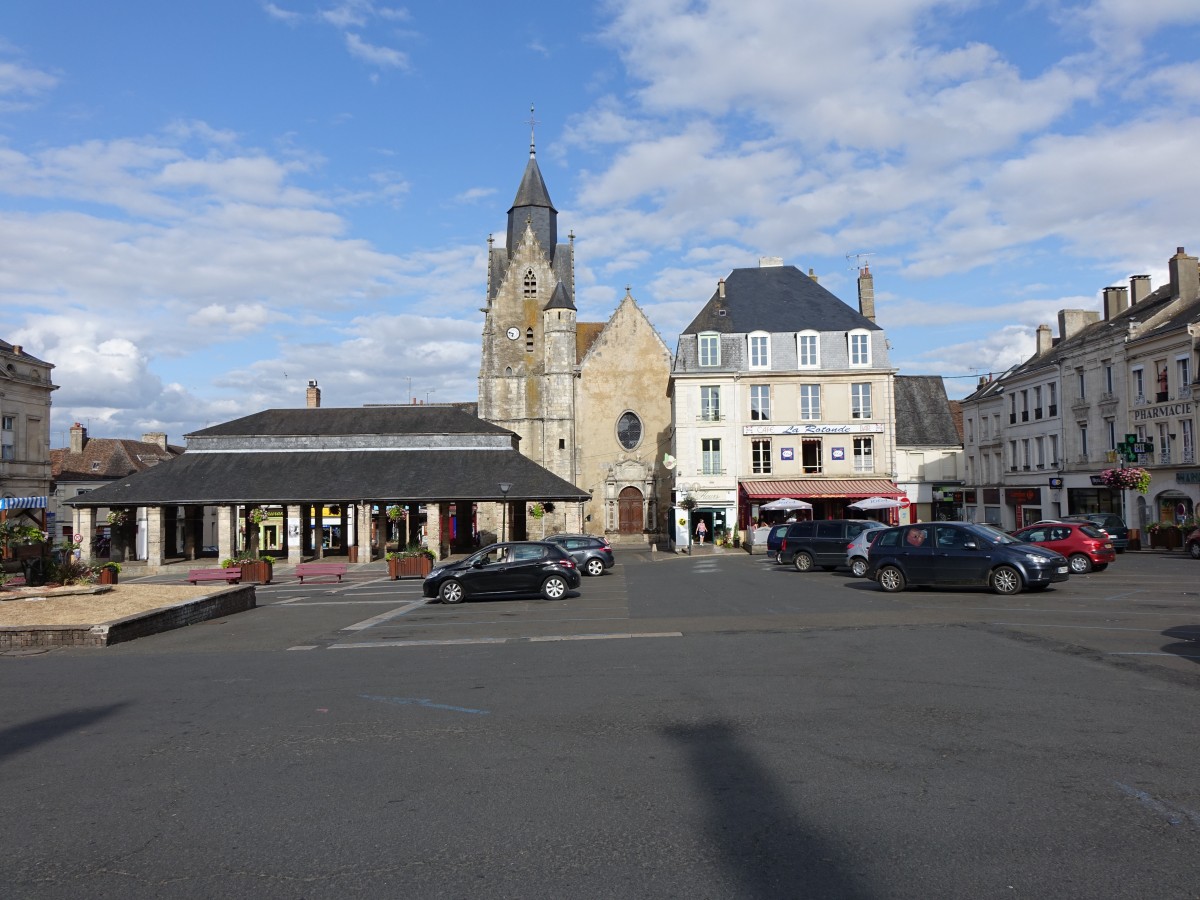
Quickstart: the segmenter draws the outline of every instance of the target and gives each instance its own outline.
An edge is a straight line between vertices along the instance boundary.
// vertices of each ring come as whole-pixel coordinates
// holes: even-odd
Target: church
[[[672,416],[670,395],[671,352],[628,290],[607,322],[577,321],[573,231],[560,243],[556,211],[539,168],[532,138],[528,161],[507,219],[506,241],[502,248],[489,236],[487,291],[478,392],[478,417],[518,434],[520,453],[591,495],[588,502],[514,508],[510,534],[534,539],[554,531],[600,533],[615,543],[654,544],[665,538],[671,486],[664,459],[670,451]]]

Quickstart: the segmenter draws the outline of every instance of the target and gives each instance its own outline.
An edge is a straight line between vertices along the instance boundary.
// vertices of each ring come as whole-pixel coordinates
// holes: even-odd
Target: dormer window
[[[819,344],[819,334],[815,331],[804,331],[797,334],[797,355],[799,368],[816,368],[820,367]]]
[[[712,367],[719,366],[721,362],[720,355],[720,335],[713,332],[698,334],[698,364],[702,367]]]
[[[750,334],[748,338],[749,360],[749,368],[754,369],[765,369],[770,368],[770,335],[764,332]]]
[[[848,342],[849,364],[853,367],[864,367],[870,365],[870,333],[865,330],[848,332]]]

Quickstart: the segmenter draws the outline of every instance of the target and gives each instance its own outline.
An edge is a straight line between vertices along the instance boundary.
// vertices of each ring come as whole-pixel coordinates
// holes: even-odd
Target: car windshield
[[[1021,539],[1012,536],[993,526],[982,524],[972,525],[970,530],[978,537],[995,544],[1006,544],[1023,543]]]

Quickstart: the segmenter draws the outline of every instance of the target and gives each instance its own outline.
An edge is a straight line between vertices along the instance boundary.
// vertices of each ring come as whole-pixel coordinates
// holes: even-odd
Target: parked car
[[[1067,522],[1087,522],[1099,527],[1111,536],[1115,551],[1119,553],[1124,552],[1128,546],[1128,527],[1121,517],[1113,513],[1082,513],[1060,516],[1061,520]]]
[[[829,572],[846,563],[846,548],[849,541],[865,530],[886,528],[883,524],[873,520],[855,519],[833,519],[804,521],[790,524],[780,545],[779,562],[793,565],[798,571],[807,572],[817,565]]]
[[[614,553],[608,540],[602,537],[584,534],[557,534],[545,537],[545,541],[559,545],[568,552],[582,572],[590,576],[601,576],[604,570],[612,567],[615,563]]]
[[[777,563],[783,562],[780,556],[780,548],[784,537],[788,529],[792,523],[783,523],[770,526],[769,532],[767,536],[767,554],[774,556]]]
[[[437,599],[452,605],[477,596],[541,595],[548,600],[562,599],[569,590],[579,587],[581,578],[578,567],[566,550],[554,543],[525,541],[492,544],[462,560],[441,565],[433,569],[423,582],[423,596]]]
[[[1039,523],[1012,533],[1015,538],[1054,549],[1066,557],[1072,574],[1085,574],[1091,571],[1102,571],[1117,558],[1110,534],[1091,524],[1071,521]]]
[[[845,563],[850,569],[852,575],[857,578],[865,577],[868,569],[867,549],[871,542],[885,529],[879,528],[870,528],[860,532],[847,546]]]
[[[1185,549],[1193,559],[1200,559],[1200,528],[1196,528],[1192,532],[1188,534],[1185,540]]]
[[[889,528],[874,539],[868,549],[868,575],[887,592],[900,592],[910,585],[953,586],[986,586],[1000,594],[1015,594],[1026,588],[1039,592],[1053,583],[1069,580],[1070,570],[1066,558],[1055,550],[1022,541],[992,526],[958,522],[935,522]]]

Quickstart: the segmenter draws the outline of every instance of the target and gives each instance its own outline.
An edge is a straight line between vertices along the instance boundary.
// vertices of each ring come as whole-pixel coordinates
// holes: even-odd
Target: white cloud
[[[11,111],[25,107],[25,101],[34,99],[52,90],[57,86],[59,79],[47,72],[11,61],[0,61],[0,111]]]
[[[351,55],[374,66],[404,69],[409,68],[409,60],[407,54],[393,48],[370,44],[364,40],[357,34],[349,32],[345,34],[346,45]]]

